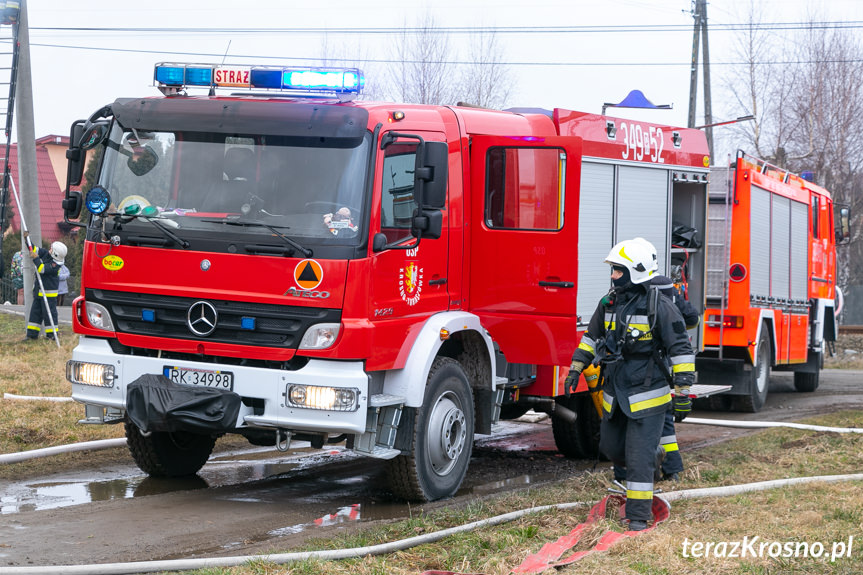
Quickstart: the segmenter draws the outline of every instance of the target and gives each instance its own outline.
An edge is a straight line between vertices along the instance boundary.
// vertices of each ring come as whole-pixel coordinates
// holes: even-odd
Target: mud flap
[[[212,388],[174,384],[163,375],[147,374],[140,377],[128,385],[126,407],[128,418],[143,432],[165,432],[184,431],[201,434],[223,433],[234,429],[241,405],[241,397],[233,392]]]

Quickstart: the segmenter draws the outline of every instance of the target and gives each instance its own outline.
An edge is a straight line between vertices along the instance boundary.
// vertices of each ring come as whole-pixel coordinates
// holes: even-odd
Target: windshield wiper
[[[227,225],[249,227],[262,227],[269,230],[293,248],[299,251],[305,257],[310,257],[314,254],[311,249],[306,248],[294,240],[283,234],[275,228],[279,227],[287,229],[289,226],[274,226],[266,223],[260,222],[236,220],[231,220],[203,219],[202,222],[219,223]]]
[[[142,219],[149,222],[157,228],[164,235],[169,239],[181,246],[184,250],[190,248],[190,243],[186,240],[177,235],[171,231],[163,224],[159,222],[153,217],[146,216],[141,214],[118,214],[113,214],[115,217],[115,225],[122,222],[123,218],[135,218]]]

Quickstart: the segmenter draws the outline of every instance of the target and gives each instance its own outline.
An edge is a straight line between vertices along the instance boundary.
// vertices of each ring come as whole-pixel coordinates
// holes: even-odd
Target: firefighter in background
[[[666,412],[660,443],[665,452],[665,456],[661,466],[662,480],[678,481],[679,475],[684,469],[682,457],[679,451],[674,425],[675,421],[682,421],[691,409],[691,399],[688,408],[683,411],[671,410]],[[656,275],[651,281],[651,286],[673,302],[683,317],[687,330],[696,327],[699,322],[699,314],[685,297],[681,288],[675,285],[671,279],[662,275]],[[685,403],[682,399],[680,403]]]
[[[678,413],[670,409],[666,414],[660,443],[666,454],[661,464],[662,480],[677,481],[684,468],[682,457],[679,451],[674,424],[675,420],[680,421],[688,414],[689,410]],[[650,287],[657,290],[672,301],[680,312],[684,320],[687,330],[696,327],[699,322],[699,314],[687,299],[681,288],[675,285],[672,279],[662,275],[654,275],[650,282]],[[658,262],[654,245],[642,238],[635,238],[636,241],[643,242],[651,252],[654,258],[654,270],[658,270]]]
[[[41,276],[44,292],[40,291],[40,285],[37,279],[34,283],[34,300],[31,306],[27,327],[26,340],[37,340],[40,334],[42,323],[46,325],[45,336],[50,339],[54,337],[54,330],[58,325],[57,299],[59,284],[59,270],[64,265],[67,248],[62,242],[56,241],[51,244],[50,250],[41,247],[33,249],[31,254],[37,273]],[[51,314],[54,328],[51,327],[52,321],[48,318],[47,313]],[[47,299],[48,312],[46,313],[46,306],[43,294]]]
[[[651,513],[656,463],[655,454],[660,441],[665,414],[671,404],[682,412],[692,407],[687,393],[694,379],[694,356],[682,316],[670,300],[647,288],[655,270],[655,250],[642,241],[626,240],[614,246],[605,261],[612,266],[612,292],[601,300],[573,357],[567,385],[576,385],[584,366],[597,360],[603,368],[603,417],[600,430],[600,450],[618,467],[626,467],[626,517],[630,531],[646,530]],[[664,372],[666,360],[671,364],[676,395],[674,401]]]

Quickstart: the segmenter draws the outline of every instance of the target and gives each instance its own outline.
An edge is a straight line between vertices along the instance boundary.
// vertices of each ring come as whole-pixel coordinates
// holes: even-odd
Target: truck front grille
[[[317,323],[340,323],[341,310],[243,302],[202,298],[192,298],[92,289],[86,289],[86,300],[101,304],[109,310],[117,332],[129,334],[243,345],[276,347],[284,349],[296,349],[302,336],[308,327]],[[215,330],[205,337],[194,334],[187,324],[187,314],[191,305],[202,300],[211,303],[219,315]]]

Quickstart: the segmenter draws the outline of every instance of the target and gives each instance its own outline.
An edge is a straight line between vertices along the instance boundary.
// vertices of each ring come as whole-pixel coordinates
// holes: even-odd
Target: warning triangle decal
[[[319,280],[310,262],[306,262],[306,264],[304,268],[300,274],[297,279],[298,282],[318,282]]]

